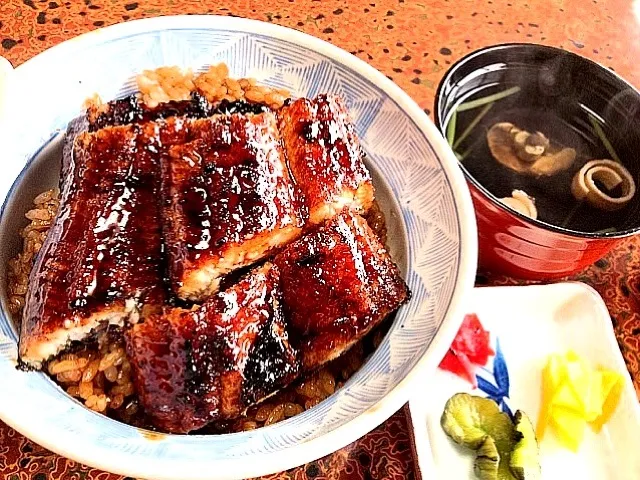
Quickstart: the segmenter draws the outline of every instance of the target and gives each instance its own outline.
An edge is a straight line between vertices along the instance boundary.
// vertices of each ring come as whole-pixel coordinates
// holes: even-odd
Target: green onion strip
[[[521,86],[515,86],[506,90],[471,101],[463,103],[458,106],[456,110],[458,113],[464,111],[473,109],[502,99],[517,93],[521,90]]]
[[[460,136],[455,141],[451,147],[455,150],[460,144],[471,132],[481,120],[488,112],[494,105],[496,103],[490,103],[485,106],[482,110],[469,124]]]
[[[612,159],[619,163],[622,163],[616,153],[612,145],[606,136],[600,124],[597,120],[593,115],[589,114],[589,120],[593,127],[596,133],[604,145],[610,155],[611,155]]]

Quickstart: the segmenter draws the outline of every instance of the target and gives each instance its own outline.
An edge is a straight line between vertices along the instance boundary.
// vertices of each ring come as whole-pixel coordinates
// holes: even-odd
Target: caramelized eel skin
[[[215,116],[207,119],[190,121],[188,135],[184,143],[171,147],[168,155],[163,158],[164,233],[169,261],[169,269],[172,286],[177,296],[192,300],[202,300],[217,290],[220,278],[230,271],[254,263],[270,254],[273,250],[287,244],[301,234],[304,219],[285,160],[274,114],[264,113],[256,115]]]
[[[299,355],[289,342],[278,289],[279,273],[277,268],[268,263],[245,275],[236,285],[213,296],[199,308],[191,311],[172,309],[160,315],[155,315],[130,330],[126,336],[128,353],[131,360],[140,400],[156,426],[170,432],[186,432],[203,427],[210,421],[237,417],[248,407],[293,381],[300,372]]]
[[[290,244],[270,262],[255,268],[229,289],[220,292],[192,311],[174,309],[148,319],[129,331],[127,343],[141,402],[157,427],[173,432],[186,432],[203,427],[210,421],[236,418],[248,407],[271,395],[305,372],[310,372],[343,353],[409,298],[409,292],[398,271],[364,219],[349,212],[344,212],[331,221]]]
[[[292,335],[297,339],[304,369],[310,371],[339,356],[391,313],[410,298],[409,290],[387,252],[363,218],[350,212],[345,211],[290,245],[274,258],[274,262],[280,269],[283,300]]]
[[[138,95],[130,95],[121,99],[114,100],[99,106],[93,105],[89,107],[86,117],[87,127],[90,131],[96,131],[104,127],[144,123],[174,117],[182,117],[198,119],[218,114],[230,115],[236,113],[252,113],[256,114],[271,111],[267,106],[248,103],[244,101],[231,101],[225,100],[213,105],[204,97],[195,91],[189,100],[167,102],[152,108],[147,106],[139,100]]]
[[[292,174],[305,199],[309,212],[309,224],[314,225],[320,224],[334,216],[344,208],[348,208],[362,214],[366,213],[371,206],[374,198],[374,189],[370,175],[364,163],[364,154],[357,137],[354,125],[350,120],[346,106],[340,97],[329,95],[320,95],[314,99],[301,98],[285,106],[278,111],[280,129],[285,146]]]
[[[165,293],[162,286],[161,257],[162,253],[160,216],[156,200],[160,191],[158,158],[152,151],[159,139],[155,126],[148,125],[144,128],[138,126],[112,127],[93,133],[80,133],[75,140],[72,159],[66,158],[62,165],[67,175],[62,181],[60,209],[32,270],[22,325],[20,351],[22,362],[36,366],[63,348],[70,340],[81,339],[102,321],[121,324],[137,306],[162,302]]]

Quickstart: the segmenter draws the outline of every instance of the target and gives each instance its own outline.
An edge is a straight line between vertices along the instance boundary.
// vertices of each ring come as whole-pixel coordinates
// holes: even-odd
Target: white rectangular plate
[[[622,373],[627,381],[620,403],[610,421],[597,436],[587,427],[584,441],[577,454],[563,448],[556,441],[552,432],[547,433],[540,445],[543,480],[565,479],[596,480],[640,480],[640,408],[635,390],[616,341],[608,311],[602,299],[592,288],[580,283],[560,283],[544,286],[500,287],[475,288],[469,300],[467,313],[476,313],[484,327],[490,332],[493,347],[497,338],[508,369],[510,381],[508,404],[513,411],[520,409],[527,413],[535,425],[539,414],[541,390],[541,372],[549,353],[563,353],[571,348],[591,362]],[[447,438],[440,425],[440,418],[446,401],[455,393],[464,392],[485,396],[482,392],[454,375],[438,369],[432,377],[416,383],[409,405],[414,429],[415,445],[422,477],[426,480],[436,479],[459,480],[476,479],[473,470],[473,452],[460,448]],[[491,377],[489,369],[479,373]]]

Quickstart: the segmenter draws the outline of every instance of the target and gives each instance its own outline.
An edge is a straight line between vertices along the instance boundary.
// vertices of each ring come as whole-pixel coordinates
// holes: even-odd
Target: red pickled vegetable
[[[475,376],[475,366],[469,362],[468,358],[463,354],[456,354],[450,348],[445,355],[439,366],[442,369],[450,372],[466,380],[475,387],[477,384]]]
[[[476,314],[467,314],[450,348],[440,364],[440,368],[450,372],[468,381],[475,387],[476,383],[475,370],[476,366],[484,366],[487,362],[489,357],[495,354],[490,345],[490,336],[489,332],[485,330]]]
[[[490,336],[489,332],[485,330],[476,314],[467,314],[451,346],[451,350],[459,354],[464,353],[471,362],[477,365],[485,365],[489,357],[495,355],[495,353],[490,346]]]

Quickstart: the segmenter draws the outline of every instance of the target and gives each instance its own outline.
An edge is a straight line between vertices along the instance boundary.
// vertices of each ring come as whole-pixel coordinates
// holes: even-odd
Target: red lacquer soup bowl
[[[580,56],[554,48],[530,44],[509,44],[485,48],[466,56],[451,67],[438,87],[434,112],[436,124],[455,151],[471,191],[478,227],[480,268],[524,279],[547,280],[574,274],[591,265],[624,239],[640,232],[640,191],[623,208],[613,211],[598,211],[572,197],[571,182],[573,177],[589,159],[618,158],[638,184],[640,177],[640,95],[636,89],[607,69]],[[503,121],[527,125],[569,145],[577,152],[575,164],[565,172],[552,177],[522,177],[500,164],[491,156],[486,137],[489,127]],[[552,193],[534,197],[539,216],[534,220],[505,205],[501,200],[513,190],[522,188],[540,192],[543,186]],[[474,101],[477,108],[467,108]]]

